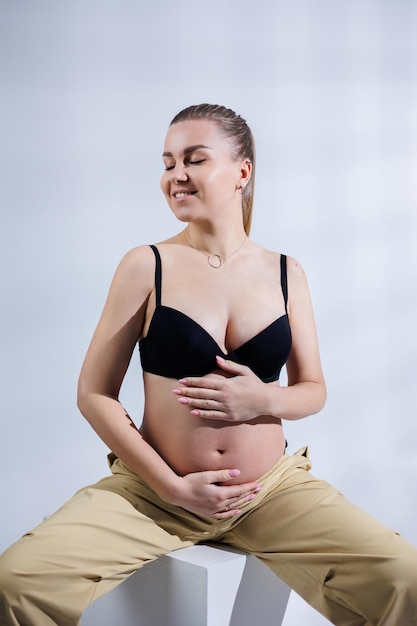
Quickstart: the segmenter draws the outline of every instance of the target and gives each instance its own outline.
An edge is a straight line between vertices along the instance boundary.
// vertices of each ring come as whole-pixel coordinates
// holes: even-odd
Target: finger
[[[194,409],[190,411],[191,415],[204,419],[208,420],[217,421],[233,422],[236,421],[232,419],[224,412],[216,410],[210,410]]]
[[[239,509],[235,504],[231,502],[229,505],[228,503],[223,506],[221,511],[219,511],[218,515],[225,514],[231,514],[236,512],[240,510]]]
[[[216,361],[219,366],[224,370],[235,375],[243,375],[249,369],[245,366],[235,362],[230,359],[225,359],[219,356],[216,356]]]
[[[221,408],[221,404],[218,400],[206,397],[186,397],[182,396],[177,400],[183,404],[187,404],[191,408],[201,409],[204,411],[217,411]]]
[[[228,420],[227,415],[222,409],[221,411],[222,405],[218,401],[214,400],[185,397],[181,395],[177,400],[180,404],[189,406],[192,415],[217,420]]]
[[[247,503],[253,501],[257,497],[257,493],[261,490],[258,488],[256,493],[251,493],[245,497],[237,500],[233,500],[229,501],[225,504],[223,509],[215,515],[216,519],[224,519],[241,513],[241,507]]]
[[[218,401],[214,400],[204,399],[199,400],[195,399],[190,399],[186,402],[191,408],[195,408],[203,416],[209,416],[211,413],[213,417],[218,418],[221,416],[225,417],[225,413],[221,409],[221,405]]]
[[[219,389],[224,379],[224,376],[208,375],[203,377],[191,377],[183,378],[178,381],[183,387],[189,388],[212,389],[214,390]]]
[[[216,519],[223,519],[241,513],[241,507],[255,499],[258,495],[261,489],[260,484],[255,490],[248,494],[243,497],[235,498],[225,501],[225,503],[221,505],[221,510],[215,515]]]
[[[216,396],[220,397],[218,391],[212,388],[183,388],[179,389],[173,389],[173,393],[178,396],[185,397],[198,401],[201,405],[201,401],[212,400],[216,401]]]
[[[174,388],[173,393],[178,396],[177,400],[180,404],[188,406],[192,415],[208,419],[230,421],[235,421],[230,419],[224,409],[223,405],[219,400],[207,397],[207,391],[203,394],[197,394],[191,395],[192,392],[188,391],[184,392]],[[210,395],[213,396],[213,391],[210,391]]]
[[[240,476],[240,469],[225,469],[223,470],[210,471],[206,472],[207,477],[210,482],[221,487],[224,498],[223,502],[228,502],[245,497],[251,493],[258,492],[262,486],[258,481],[254,481],[243,483],[236,485],[222,485],[223,482],[229,481]]]
[[[213,517],[214,519],[221,520],[227,519],[237,515],[241,513],[242,512],[238,509],[233,509],[228,511],[224,511],[214,514]]]
[[[223,469],[221,470],[216,470],[208,471],[204,472],[207,478],[207,482],[212,484],[219,485],[222,483],[238,477],[239,477],[240,473],[240,469]],[[241,485],[237,485],[233,487],[234,491],[238,490]],[[234,497],[238,494],[230,492],[229,497]]]
[[[249,502],[253,501],[257,496],[260,490],[260,488],[255,489],[255,490],[244,497],[241,497],[236,500],[235,500],[228,504],[225,508],[225,510],[238,509]]]

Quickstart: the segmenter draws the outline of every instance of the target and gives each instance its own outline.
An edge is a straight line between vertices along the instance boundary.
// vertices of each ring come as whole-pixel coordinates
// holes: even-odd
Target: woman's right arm
[[[142,333],[148,299],[154,287],[155,258],[148,245],[134,249],[123,258],[114,276],[103,311],[87,352],[79,378],[77,402],[81,412],[105,444],[136,473],[164,500],[200,514],[221,518],[232,516],[234,511],[223,513],[224,505],[232,499],[241,505],[257,487],[253,484],[220,487],[216,484],[231,479],[229,471],[201,472],[184,477],[178,476],[151,446],[143,438],[119,401],[119,392],[135,346]]]
[[[142,333],[148,299],[154,285],[154,270],[155,264],[153,252],[149,247],[143,246],[130,251],[122,260],[115,273],[103,311],[87,352],[79,377],[77,400],[80,411],[106,445],[135,472],[139,474],[163,498],[176,484],[177,476],[150,445],[146,443],[119,401],[119,392],[135,346]]]

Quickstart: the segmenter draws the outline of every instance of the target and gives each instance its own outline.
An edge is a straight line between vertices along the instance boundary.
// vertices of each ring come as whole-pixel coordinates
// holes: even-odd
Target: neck
[[[200,251],[208,255],[212,254],[221,256],[226,259],[235,252],[239,245],[243,243],[246,239],[246,235],[242,224],[237,228],[232,229],[206,230],[191,222],[183,232],[188,245],[196,248]]]
[[[217,252],[209,250],[210,249],[205,250],[197,245],[191,238],[186,228],[184,232],[188,245],[189,245],[207,258],[208,263],[212,268],[217,269],[223,267],[227,260],[239,252],[245,243],[247,239],[246,233],[244,233],[243,237],[237,247],[229,252],[225,253]],[[229,248],[229,242],[224,245],[224,249]],[[216,240],[216,246],[218,243]]]

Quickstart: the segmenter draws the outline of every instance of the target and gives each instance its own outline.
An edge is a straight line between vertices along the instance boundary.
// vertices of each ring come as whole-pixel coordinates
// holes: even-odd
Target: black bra
[[[224,353],[214,339],[201,325],[185,314],[175,309],[161,304],[162,271],[160,254],[156,246],[150,245],[156,257],[155,275],[156,307],[146,336],[139,341],[140,359],[144,371],[165,377],[177,379],[187,376],[202,376],[219,369],[215,357],[219,356],[247,366],[265,383],[278,380],[282,367],[287,360],[291,350],[291,333],[287,311],[288,290],[287,285],[286,256],[281,254],[281,283],[286,313],[274,321],[242,345],[229,353]]]

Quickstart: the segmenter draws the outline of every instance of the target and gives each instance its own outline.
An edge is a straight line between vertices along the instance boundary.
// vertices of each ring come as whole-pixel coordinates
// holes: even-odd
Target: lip
[[[174,200],[179,201],[184,200],[196,194],[198,192],[187,189],[176,189],[171,195]],[[178,194],[183,194],[179,196],[178,195]]]

